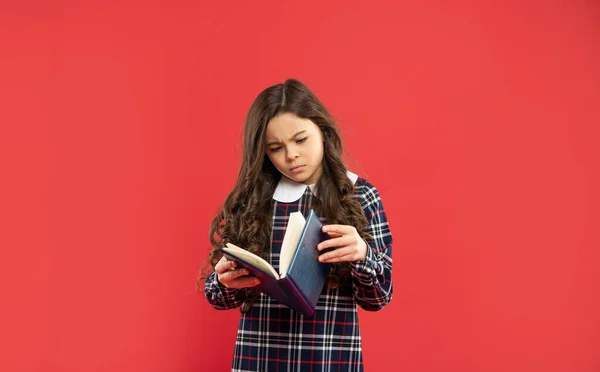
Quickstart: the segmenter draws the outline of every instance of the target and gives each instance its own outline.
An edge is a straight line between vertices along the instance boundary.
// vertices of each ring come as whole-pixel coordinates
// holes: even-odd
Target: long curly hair
[[[289,79],[283,83],[272,86],[261,92],[250,107],[245,123],[242,165],[234,188],[227,198],[221,210],[214,219],[210,228],[210,241],[213,247],[197,281],[197,287],[201,288],[203,281],[222,256],[218,248],[230,242],[260,256],[268,261],[271,248],[270,241],[272,226],[272,198],[276,187],[282,175],[271,162],[266,153],[266,128],[271,119],[282,113],[292,113],[301,118],[309,119],[319,127],[323,136],[324,144],[324,152],[322,164],[322,175],[315,185],[316,196],[311,207],[330,224],[341,224],[354,226],[364,239],[371,239],[366,230],[368,223],[359,202],[353,198],[354,185],[347,175],[346,167],[341,158],[343,150],[342,142],[338,128],[325,107],[306,85],[295,79]],[[350,264],[346,262],[333,265],[328,278],[327,286],[334,287],[350,284]],[[248,311],[257,296],[256,290],[247,287],[247,301],[241,308],[242,312]]]

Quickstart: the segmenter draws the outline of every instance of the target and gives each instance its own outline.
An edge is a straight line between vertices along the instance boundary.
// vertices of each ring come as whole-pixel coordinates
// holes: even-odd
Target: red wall
[[[390,306],[378,313],[361,313],[365,361],[369,371],[600,371],[599,204],[600,9],[594,1],[514,2],[406,2],[385,4],[371,1],[329,2],[211,2],[177,1],[140,5],[111,0],[95,6],[68,0],[56,2],[17,1],[0,4],[0,288],[0,371],[225,371],[230,364],[239,313],[214,311],[193,288],[198,266],[208,251],[208,224],[234,183],[241,154],[241,128],[246,110],[261,89],[292,76],[304,80],[331,109],[345,135],[350,168],[380,188],[393,231],[395,296]]]

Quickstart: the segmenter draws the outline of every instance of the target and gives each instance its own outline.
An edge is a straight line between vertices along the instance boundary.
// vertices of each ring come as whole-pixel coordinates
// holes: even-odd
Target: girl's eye
[[[280,150],[281,148],[282,147],[278,147],[274,148],[271,148],[270,151],[272,152],[276,152]]]
[[[304,137],[304,138],[298,140],[295,142],[299,144],[304,142],[307,138],[308,137]]]

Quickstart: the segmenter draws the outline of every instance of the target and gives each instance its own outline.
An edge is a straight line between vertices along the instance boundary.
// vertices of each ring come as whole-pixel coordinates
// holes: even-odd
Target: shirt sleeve
[[[359,199],[368,221],[368,232],[374,239],[367,242],[367,253],[364,261],[355,261],[351,267],[354,300],[362,308],[369,311],[377,311],[386,306],[391,300],[393,291],[392,278],[392,237],[380,195],[375,187],[366,182],[364,185],[358,185],[364,190],[359,190]]]
[[[246,298],[246,291],[243,289],[228,288],[222,285],[217,279],[216,272],[213,271],[206,279],[204,287],[204,294],[209,303],[217,310],[227,310],[241,306]]]

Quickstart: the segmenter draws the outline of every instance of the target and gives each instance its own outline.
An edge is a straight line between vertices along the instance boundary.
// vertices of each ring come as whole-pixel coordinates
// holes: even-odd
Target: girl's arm
[[[367,249],[365,261],[353,261],[352,266],[353,297],[357,304],[364,309],[370,311],[376,311],[381,309],[389,303],[392,297],[393,288],[392,281],[392,237],[384,209],[377,189],[367,182],[357,186],[363,189],[359,191],[361,197],[360,201],[366,216],[369,222],[368,231],[374,239],[367,242]]]
[[[227,310],[241,306],[246,299],[246,290],[242,288],[228,288],[224,286],[218,281],[216,272],[214,270],[206,279],[204,289],[205,296],[209,303],[217,310]]]

